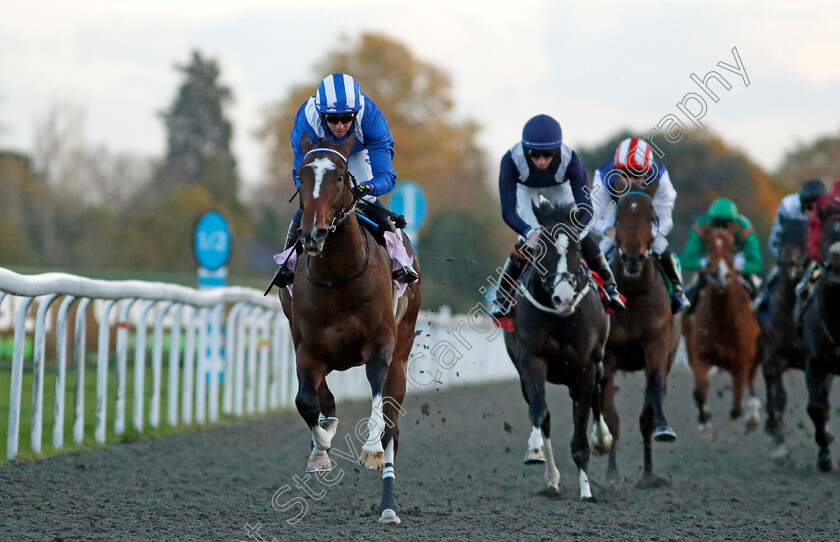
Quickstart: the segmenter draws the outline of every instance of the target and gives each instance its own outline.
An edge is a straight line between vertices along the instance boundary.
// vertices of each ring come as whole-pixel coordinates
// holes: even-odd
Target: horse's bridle
[[[352,188],[348,184],[348,189],[353,199],[350,207],[346,209],[343,205],[338,213],[334,216],[328,229],[332,233],[351,213],[355,212],[358,199],[353,188],[357,188],[357,183],[355,178],[349,170],[349,164],[346,157],[341,153],[335,149],[324,147],[317,147],[310,150],[305,154],[301,163],[302,164],[310,154],[318,152],[326,152],[334,154],[340,157],[345,167],[345,173],[349,178],[352,184]]]
[[[528,289],[524,281],[519,281],[517,284],[520,294],[528,300],[533,306],[541,311],[557,315],[567,315],[573,313],[584,296],[589,292],[591,285],[591,279],[587,277],[583,277],[585,280],[585,286],[576,293],[571,306],[571,310],[567,310],[561,311],[553,306],[547,306],[539,302]],[[540,273],[538,280],[544,290],[549,294],[561,283],[566,281],[576,286],[579,282],[580,277],[568,271],[550,273]],[[535,272],[539,272],[535,267]]]
[[[323,147],[318,147],[310,150],[305,154],[302,163],[311,154],[317,152],[326,152],[334,154],[340,157],[345,166],[345,173],[349,178],[352,184],[352,189],[348,184],[348,190],[351,194],[352,198],[352,203],[349,208],[345,209],[343,205],[339,211],[333,218],[327,229],[333,233],[344,220],[356,211],[356,205],[359,199],[353,189],[358,186],[356,180],[350,171],[348,162],[345,156],[338,151],[334,149]],[[315,278],[311,270],[310,264],[311,260],[307,257],[307,263],[308,281],[318,286],[332,287],[347,283],[363,274],[366,270],[370,261],[370,248],[368,243],[364,242],[366,253],[365,262],[361,269],[349,277],[334,282],[326,281],[321,281]],[[365,229],[360,225],[363,234],[367,236]]]
[[[645,259],[649,257],[653,254],[652,246],[659,232],[660,221],[654,207],[652,210],[653,214],[652,219],[652,223],[655,229],[652,233],[652,237],[643,255]],[[618,220],[617,217],[613,226],[616,237],[614,245],[619,259],[624,253],[617,238]],[[619,198],[619,202],[625,197],[632,195],[641,195],[647,198],[653,205],[653,198],[644,192],[636,190],[635,191],[631,190],[631,191]]]

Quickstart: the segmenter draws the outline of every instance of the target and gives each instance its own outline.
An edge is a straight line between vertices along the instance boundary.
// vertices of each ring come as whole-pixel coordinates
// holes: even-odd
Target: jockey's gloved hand
[[[543,228],[532,228],[527,231],[525,236],[526,238],[525,242],[525,246],[532,248],[536,248],[539,239]]]
[[[369,194],[371,190],[371,186],[366,183],[362,183],[354,187],[353,192],[357,199],[360,199]]]

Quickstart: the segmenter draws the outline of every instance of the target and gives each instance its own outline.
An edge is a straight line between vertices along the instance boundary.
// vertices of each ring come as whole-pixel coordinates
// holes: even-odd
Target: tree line
[[[458,310],[470,309],[481,297],[479,289],[496,271],[516,236],[502,223],[495,180],[499,157],[491,156],[476,142],[481,127],[475,120],[455,118],[451,77],[444,71],[415,57],[405,45],[379,34],[364,33],[355,38],[346,38],[313,67],[312,79],[290,88],[284,97],[269,106],[256,134],[266,150],[269,179],[245,197],[230,145],[234,127],[224,112],[234,99],[233,89],[223,83],[220,63],[193,50],[187,63],[175,66],[182,80],[169,107],[159,113],[167,135],[166,155],[156,159],[145,159],[78,144],[83,113],[66,104],[53,107],[38,125],[31,155],[0,150],[0,265],[14,269],[74,272],[91,276],[152,277],[189,283],[194,280],[192,233],[196,220],[208,209],[219,210],[229,219],[234,236],[230,267],[232,280],[258,287],[274,272],[271,256],[281,248],[296,202],[288,203],[294,192],[289,134],[295,112],[326,74],[338,71],[352,74],[385,113],[396,143],[394,164],[399,179],[413,179],[423,187],[428,199],[427,220],[416,241],[424,274],[424,306],[447,304]],[[791,149],[777,172],[766,172],[743,153],[709,131],[694,130],[676,144],[663,145],[664,161],[678,193],[671,247],[680,251],[693,221],[716,197],[731,197],[754,223],[760,236],[765,240],[778,201],[808,178],[823,178],[827,183],[840,176],[840,132]],[[577,149],[589,173],[612,156],[619,141],[633,134],[622,129],[598,146]],[[512,145],[519,134],[511,134]]]

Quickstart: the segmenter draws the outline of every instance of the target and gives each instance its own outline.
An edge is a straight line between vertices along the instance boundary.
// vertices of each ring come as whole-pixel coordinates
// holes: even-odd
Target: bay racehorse
[[[669,292],[652,251],[652,246],[658,221],[651,197],[642,192],[630,192],[618,200],[615,221],[615,256],[611,264],[619,289],[626,298],[626,311],[610,314],[610,331],[604,359],[604,415],[614,440],[609,459],[608,478],[618,480],[616,445],[620,437],[620,422],[615,402],[615,374],[619,371],[644,371],[646,385],[642,411],[639,419],[644,449],[644,475],[647,479],[653,475],[652,456],[652,441],[669,442],[676,440],[676,434],[667,422],[663,406],[663,400],[667,387],[667,379],[679,344],[681,324],[681,314],[672,314]]]
[[[683,318],[683,331],[689,363],[695,376],[694,398],[698,408],[699,429],[704,432],[712,432],[710,421],[711,414],[706,408],[709,384],[708,373],[713,366],[726,370],[732,376],[732,407],[729,414],[732,419],[740,418],[744,410],[743,393],[748,387],[751,396],[748,402],[749,413],[747,421],[748,432],[757,429],[760,424],[760,401],[755,395],[753,382],[763,356],[763,346],[758,319],[754,311],[749,293],[741,282],[740,273],[734,266],[735,244],[733,233],[726,227],[707,227],[702,235],[706,250],[707,265],[700,271],[706,284],[702,289],[693,313]]]
[[[612,440],[601,413],[600,380],[602,376],[602,358],[609,325],[598,291],[590,275],[580,263],[581,252],[579,239],[571,220],[572,206],[552,204],[542,197],[539,206],[532,204],[535,216],[543,228],[532,263],[520,279],[512,331],[503,333],[507,350],[520,376],[521,390],[528,404],[531,430],[525,464],[545,463],[545,480],[548,487],[558,491],[560,476],[554,461],[550,437],[551,431],[550,414],[546,403],[545,382],[567,386],[574,405],[574,429],[571,444],[572,457],[579,471],[580,498],[591,499],[592,495],[587,473],[590,449],[587,433],[590,408],[593,413],[592,447],[597,453],[606,453]]]
[[[819,447],[817,467],[823,471],[831,471],[834,466],[829,447],[834,438],[827,428],[830,410],[829,395],[832,376],[840,374],[840,215],[827,219],[823,226],[821,248],[822,259],[821,274],[815,285],[809,303],[803,312],[802,319],[803,338],[808,350],[808,358],[806,364],[806,379],[809,395],[807,411],[815,427],[815,440]]]
[[[322,140],[316,146],[305,135],[301,143],[306,154],[299,169],[301,216],[300,236],[303,252],[298,259],[292,292],[282,289],[281,302],[291,325],[299,386],[295,401],[298,410],[311,431],[312,449],[306,468],[307,472],[323,472],[334,468],[328,453],[338,425],[335,401],[325,379],[329,373],[364,365],[371,388],[373,405],[359,464],[368,469],[384,471],[380,521],[399,523],[394,485],[394,462],[399,446],[398,418],[406,390],[405,365],[415,337],[415,325],[420,303],[420,281],[410,284],[403,295],[396,298],[392,281],[391,263],[387,252],[360,223],[355,212],[356,201],[346,158],[356,139],[352,137],[337,147]],[[406,236],[402,236],[410,255],[414,253]]]
[[[769,296],[767,321],[763,323],[765,342],[765,352],[762,368],[767,394],[766,408],[768,416],[765,425],[765,431],[772,436],[777,448],[773,455],[781,456],[786,454],[783,417],[788,398],[781,378],[790,367],[804,371],[807,349],[796,331],[793,316],[796,299],[796,287],[807,262],[807,249],[808,223],[802,220],[785,219],[781,216],[777,268],[777,275],[773,283]]]

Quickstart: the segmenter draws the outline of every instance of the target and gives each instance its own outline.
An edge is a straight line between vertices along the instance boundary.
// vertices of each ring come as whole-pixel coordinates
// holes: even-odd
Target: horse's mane
[[[540,223],[545,227],[550,227],[559,224],[565,224],[576,229],[575,222],[571,219],[574,212],[575,214],[576,205],[564,203],[556,204],[546,201],[542,201],[539,207],[539,213],[541,217]]]

